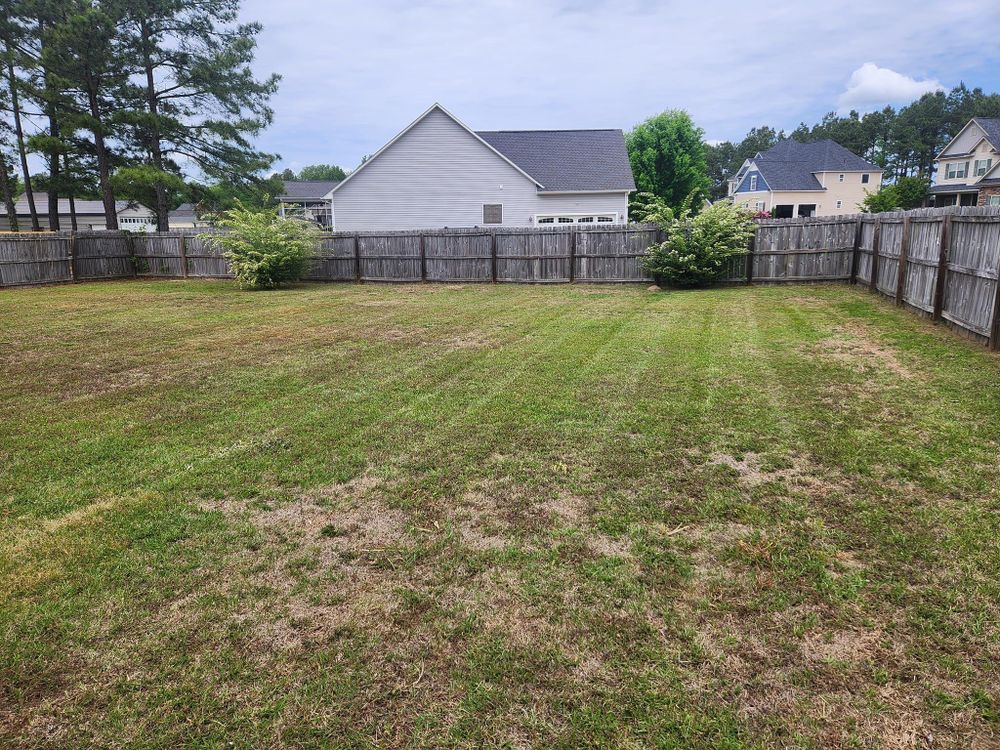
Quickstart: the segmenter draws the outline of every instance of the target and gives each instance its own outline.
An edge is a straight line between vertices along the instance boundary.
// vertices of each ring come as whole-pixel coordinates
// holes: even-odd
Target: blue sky
[[[260,147],[281,154],[280,168],[327,162],[353,168],[437,100],[474,129],[628,127],[668,107],[688,110],[710,139],[738,139],[755,124],[792,128],[802,121],[813,122],[830,110],[856,107],[863,111],[910,101],[924,91],[965,83],[1000,92],[999,2],[991,0],[839,0],[835,3],[783,2],[776,3],[606,0],[462,0],[334,2],[315,0],[244,0],[243,18],[264,23],[257,63],[260,72],[280,72],[284,79],[274,103],[276,122],[259,140]]]

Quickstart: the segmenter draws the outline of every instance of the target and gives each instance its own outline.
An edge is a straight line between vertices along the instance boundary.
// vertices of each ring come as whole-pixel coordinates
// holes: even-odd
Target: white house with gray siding
[[[474,131],[436,103],[327,194],[332,203],[332,222],[338,231],[386,230],[455,227],[496,226],[513,227],[627,222],[627,197],[635,188],[622,130]]]

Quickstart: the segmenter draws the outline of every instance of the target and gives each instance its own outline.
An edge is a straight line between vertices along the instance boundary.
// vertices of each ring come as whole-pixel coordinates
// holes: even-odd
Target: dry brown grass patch
[[[823,340],[808,350],[811,355],[817,355],[827,360],[841,364],[860,372],[869,372],[873,370],[883,370],[905,379],[914,378],[914,373],[901,362],[893,349],[879,342],[868,328],[856,323],[835,326],[835,335]]]

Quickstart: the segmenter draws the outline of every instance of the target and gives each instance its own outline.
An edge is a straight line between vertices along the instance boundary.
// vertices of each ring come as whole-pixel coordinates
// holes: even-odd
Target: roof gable
[[[971,152],[984,137],[994,149],[1000,151],[1000,118],[994,118],[974,117],[968,121],[938,154],[937,159],[963,155]],[[974,127],[983,137],[977,139],[974,147],[967,149],[961,149],[952,154],[950,153],[967,131]]]
[[[994,149],[1000,151],[1000,118],[982,118],[978,117],[973,119],[983,131],[986,139]]]
[[[368,167],[405,135],[433,112],[438,111],[448,117],[485,147],[511,166],[529,180],[540,188],[545,188],[541,183],[483,139],[460,120],[439,104],[435,103],[356,169],[329,191],[328,195],[332,195],[340,189],[358,174]]]
[[[740,179],[734,192],[766,192],[772,190],[764,173],[759,169],[756,163],[749,160],[746,166],[746,170]],[[749,187],[750,178],[757,175],[759,179],[756,190],[751,191]]]
[[[636,190],[623,132],[616,129],[585,130],[477,131],[479,136],[543,185],[546,192],[584,192],[629,191]]]

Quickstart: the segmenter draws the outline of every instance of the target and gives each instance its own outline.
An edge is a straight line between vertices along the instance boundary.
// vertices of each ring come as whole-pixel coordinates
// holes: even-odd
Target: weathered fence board
[[[997,270],[1000,263],[1000,222],[988,223],[972,220],[967,217],[956,216],[952,219],[950,252],[947,267],[942,314],[945,319],[986,337],[990,336],[993,319],[993,305],[997,287]]]
[[[96,231],[77,233],[74,237],[75,254],[73,255],[74,275],[75,280],[119,278],[136,276],[136,269],[133,258],[132,245],[132,236],[125,232],[112,232]]]
[[[853,261],[856,224],[854,219],[827,218],[814,220],[766,220],[760,222],[755,240],[751,276],[754,282],[820,281],[850,280]]]
[[[862,284],[915,309],[1000,346],[998,269],[1000,265],[1000,209],[954,207],[878,214],[760,221],[750,250],[727,259],[722,279],[735,283],[846,281]],[[649,224],[515,228],[483,228],[325,234],[305,278],[317,281],[413,281],[559,283],[572,282],[649,282],[641,261],[651,245],[661,239],[659,227]],[[206,230],[132,235],[126,232],[32,233],[0,235],[0,286],[130,277],[233,278],[221,248],[205,238]]]
[[[50,283],[73,280],[73,271],[70,256],[70,246],[71,240],[70,236],[32,235],[3,235],[0,239],[0,286],[11,286],[29,284]]]

